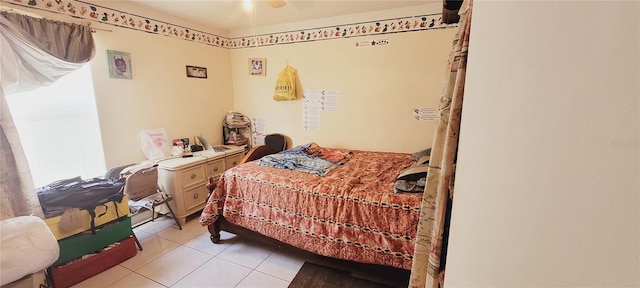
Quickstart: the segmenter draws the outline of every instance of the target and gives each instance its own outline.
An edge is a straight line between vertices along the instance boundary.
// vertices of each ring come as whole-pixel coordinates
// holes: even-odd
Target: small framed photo
[[[207,68],[203,67],[191,66],[186,65],[186,71],[187,77],[202,78],[207,78]]]
[[[266,76],[266,69],[267,71],[266,63],[267,59],[265,58],[249,58],[248,65],[249,65],[248,72],[249,70],[249,75],[262,76]]]
[[[107,50],[107,58],[109,70],[109,74],[110,78],[127,79],[132,79],[132,73],[131,58],[130,53],[126,52],[117,51],[111,50]]]

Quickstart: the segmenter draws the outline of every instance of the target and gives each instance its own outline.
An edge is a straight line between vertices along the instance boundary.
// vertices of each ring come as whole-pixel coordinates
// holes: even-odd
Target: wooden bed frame
[[[399,268],[372,264],[359,263],[315,254],[248,229],[228,222],[221,214],[218,219],[207,227],[210,234],[210,239],[212,243],[216,244],[221,242],[221,236],[220,232],[223,230],[241,237],[255,240],[264,243],[281,247],[285,247],[314,255],[309,261],[313,263],[331,267],[340,270],[348,271],[357,277],[370,277],[370,275],[380,275],[380,278],[375,281],[386,284],[390,287],[408,287],[409,281],[410,271]],[[252,148],[239,163],[238,165],[251,161],[259,159],[264,156],[277,153],[275,149],[265,145]],[[214,177],[209,177],[207,187],[211,194],[218,183]]]
[[[241,234],[247,235],[248,233],[252,237],[268,238],[279,243],[282,242],[263,236],[258,233],[230,223],[221,215],[220,215],[216,221],[208,226],[208,230],[211,235],[210,240],[214,243],[218,243],[220,240],[220,231],[223,230],[236,234],[236,235]],[[253,148],[242,158],[238,165],[251,161],[259,159],[267,155],[274,154],[278,152],[272,147],[265,145],[261,145]],[[217,184],[216,179],[212,175],[208,179],[207,187],[209,191],[211,195]]]
[[[407,287],[409,283],[410,270],[376,264],[371,264],[361,263],[329,257],[312,253],[289,244],[237,225],[230,223],[220,214],[217,220],[207,227],[210,234],[210,239],[214,244],[221,243],[221,236],[220,232],[223,230],[241,237],[252,239],[264,243],[281,247],[287,247],[305,253],[309,253],[316,256],[310,261],[313,263],[325,265],[338,269],[350,271],[354,275],[379,275],[382,277],[377,280],[381,283],[385,283],[393,287]],[[275,148],[265,145],[253,147],[237,165],[259,159],[267,155],[274,154],[278,152]],[[217,185],[217,180],[213,177],[209,177],[207,187],[211,194]]]

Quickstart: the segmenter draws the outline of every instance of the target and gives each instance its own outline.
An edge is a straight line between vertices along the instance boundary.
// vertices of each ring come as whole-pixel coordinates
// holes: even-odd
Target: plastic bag
[[[296,90],[297,74],[297,70],[292,67],[287,65],[279,74],[276,82],[275,91],[273,99],[277,101],[291,100],[295,100],[297,95]]]
[[[146,157],[150,160],[157,160],[166,157],[171,148],[164,128],[159,129],[145,130],[140,132],[141,142],[141,147]]]

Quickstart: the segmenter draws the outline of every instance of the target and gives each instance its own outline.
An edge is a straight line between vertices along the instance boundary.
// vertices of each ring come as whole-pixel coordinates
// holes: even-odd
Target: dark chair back
[[[285,136],[281,134],[270,134],[266,135],[264,140],[265,144],[266,145],[272,148],[277,152],[279,152],[287,149],[287,140]]]

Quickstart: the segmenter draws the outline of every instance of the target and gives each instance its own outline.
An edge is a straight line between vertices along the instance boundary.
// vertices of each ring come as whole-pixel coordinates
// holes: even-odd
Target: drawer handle
[[[191,179],[195,179],[197,175],[195,173],[191,175]]]
[[[234,165],[238,164],[237,163],[237,161],[235,161],[231,164]]]
[[[194,194],[193,197],[195,199],[197,199],[199,196],[199,194]]]
[[[219,167],[214,167],[214,172],[219,170]]]

